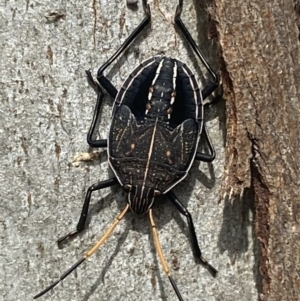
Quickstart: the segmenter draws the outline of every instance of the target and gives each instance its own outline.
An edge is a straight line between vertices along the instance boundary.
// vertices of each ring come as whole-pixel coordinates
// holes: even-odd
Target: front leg
[[[90,83],[94,87],[98,94],[97,101],[91,126],[87,136],[87,140],[88,144],[92,147],[107,147],[107,140],[96,140],[92,138],[94,134],[97,121],[97,117],[99,116],[99,112],[101,107],[103,96],[103,92],[101,87],[103,87],[114,100],[117,94],[117,90],[107,77],[104,75],[104,71],[123,53],[132,42],[144,29],[151,21],[151,15],[150,8],[146,0],[142,0],[143,8],[146,16],[143,20],[129,36],[112,56],[98,69],[97,76],[97,83],[93,78],[90,71],[86,71],[87,76]]]
[[[100,139],[98,140],[93,138],[95,133],[96,123],[97,125],[97,119],[99,115],[101,107],[104,94],[101,87],[98,82],[95,81],[92,76],[90,71],[88,69],[86,72],[88,79],[89,82],[97,92],[97,100],[91,125],[87,135],[87,141],[90,146],[99,148],[102,147],[107,147],[107,139]],[[105,90],[109,93],[111,97],[115,98],[116,94],[117,94],[117,90],[109,80],[104,76],[102,76],[101,81],[100,83]]]

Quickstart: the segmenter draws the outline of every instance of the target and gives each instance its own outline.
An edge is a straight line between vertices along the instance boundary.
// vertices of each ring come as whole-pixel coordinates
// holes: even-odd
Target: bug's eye
[[[134,194],[136,190],[135,186],[133,186],[129,184],[125,184],[123,187],[124,191],[128,193],[130,192]]]
[[[123,187],[124,191],[128,193],[130,192],[132,195],[135,195],[136,191],[136,186],[128,184],[125,184]]]
[[[157,190],[154,190],[154,197],[156,197],[162,194],[161,193],[161,192]]]
[[[124,185],[123,187],[124,191],[128,193],[130,191],[131,185]]]

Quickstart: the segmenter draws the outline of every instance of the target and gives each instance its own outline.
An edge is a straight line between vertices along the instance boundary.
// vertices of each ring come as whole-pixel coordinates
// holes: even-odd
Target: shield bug
[[[150,9],[147,0],[142,0],[146,17],[109,60],[99,68],[97,75],[97,82],[93,80],[91,73],[87,71],[88,79],[97,91],[98,96],[93,118],[87,139],[90,146],[99,148],[107,146],[109,164],[113,171],[115,176],[107,180],[99,182],[88,188],[79,221],[75,230],[60,238],[59,243],[83,230],[85,225],[92,192],[118,184],[128,193],[127,205],[101,239],[78,261],[56,281],[34,297],[35,299],[45,294],[78,267],[87,258],[96,252],[110,235],[129,209],[138,214],[144,214],[148,212],[156,249],[163,267],[172,285],[179,300],[183,300],[164,257],[158,235],[152,209],[154,201],[161,195],[165,195],[171,202],[187,219],[194,256],[215,276],[218,271],[202,257],[198,242],[191,214],[172,192],[172,188],[185,178],[194,160],[209,162],[214,160],[215,152],[210,140],[203,120],[204,108],[204,100],[218,87],[218,78],[200,51],[181,19],[183,0],[179,0],[175,16],[175,22],[182,32],[193,50],[211,75],[212,80],[201,92],[198,86],[195,77],[187,65],[177,59],[166,57],[153,57],[140,64],[128,77],[119,91],[114,86],[109,79],[105,77],[104,72],[151,21]],[[103,89],[114,99],[113,114],[108,140],[96,140],[94,137],[96,125],[104,94]],[[209,149],[209,153],[202,153],[197,150],[201,135],[205,138]]]

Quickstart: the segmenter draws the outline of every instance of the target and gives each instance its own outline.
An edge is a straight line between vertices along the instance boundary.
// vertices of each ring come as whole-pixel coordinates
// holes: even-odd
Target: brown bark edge
[[[251,189],[254,195],[255,213],[255,232],[260,245],[259,268],[261,283],[257,283],[260,300],[299,300],[300,292],[300,278],[299,274],[300,264],[300,174],[299,170],[300,130],[299,124],[300,118],[299,89],[300,85],[299,42],[299,31],[297,24],[299,13],[297,3],[276,0],[272,1],[216,0],[211,13],[217,24],[221,54],[221,74],[226,102],[227,124],[227,136],[226,165],[223,191],[229,199],[243,198],[244,190]]]

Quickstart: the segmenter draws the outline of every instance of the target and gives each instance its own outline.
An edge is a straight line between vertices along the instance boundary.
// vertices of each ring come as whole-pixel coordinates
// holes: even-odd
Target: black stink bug
[[[164,57],[153,57],[140,64],[129,76],[116,96],[113,111],[113,117],[108,140],[108,156],[110,165],[119,182],[128,193],[128,203],[132,211],[138,214],[144,214],[152,207],[155,197],[166,193],[178,183],[184,179],[194,160],[203,124],[203,104],[201,94],[193,74],[185,64],[175,59]]]
[[[164,257],[158,237],[156,225],[153,217],[152,206],[157,197],[164,194],[171,202],[187,219],[194,256],[215,276],[217,272],[202,256],[198,243],[191,215],[174,194],[171,189],[185,178],[194,160],[209,162],[213,161],[216,153],[209,139],[203,119],[204,101],[218,86],[218,80],[217,76],[201,53],[182,21],[180,17],[184,0],[179,0],[175,16],[175,22],[186,38],[189,44],[208,71],[212,78],[210,84],[200,91],[195,78],[190,69],[179,60],[167,57],[153,57],[143,62],[131,73],[118,92],[110,81],[103,73],[108,66],[116,59],[151,21],[150,9],[147,0],[143,0],[143,5],[146,17],[116,52],[98,71],[97,82],[93,80],[91,73],[87,70],[87,76],[96,89],[98,94],[93,120],[87,138],[89,145],[93,147],[108,147],[108,159],[115,176],[110,179],[96,183],[90,187],[87,192],[78,224],[75,230],[60,238],[59,243],[83,230],[85,225],[92,192],[104,188],[120,184],[128,194],[127,204],[125,208],[118,216],[113,224],[101,239],[76,263],[55,282],[34,297],[35,299],[45,294],[73,271],[99,248],[110,235],[129,209],[138,214],[143,214],[148,212],[156,248],[162,264],[179,300],[183,300]],[[108,140],[97,140],[93,139],[103,96],[103,87],[114,100],[113,117]],[[201,134],[205,139],[209,149],[209,154],[198,152],[198,145]]]

